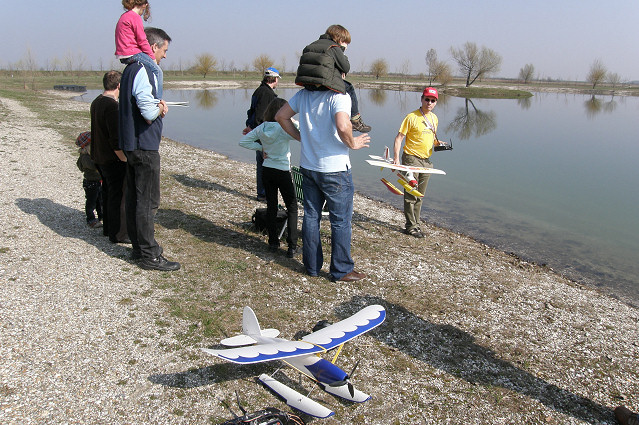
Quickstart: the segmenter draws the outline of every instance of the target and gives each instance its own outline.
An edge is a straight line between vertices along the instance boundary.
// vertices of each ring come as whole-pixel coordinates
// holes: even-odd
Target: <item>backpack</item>
[[[252,223],[254,224],[256,231],[260,232],[263,234],[267,234],[267,208],[257,208],[255,212],[252,217]],[[287,222],[288,216],[286,210],[282,209],[278,209],[276,219],[276,229],[281,238],[284,232]]]
[[[246,414],[240,417],[237,417],[221,424],[222,425],[305,425],[304,421],[299,417],[272,407],[267,407],[266,409],[251,413]]]

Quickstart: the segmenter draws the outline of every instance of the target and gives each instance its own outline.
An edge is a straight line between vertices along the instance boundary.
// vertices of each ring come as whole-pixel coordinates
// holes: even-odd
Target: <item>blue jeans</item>
[[[303,262],[308,275],[317,276],[323,265],[323,256],[320,232],[320,222],[322,215],[322,208],[325,201],[329,212],[329,218],[331,225],[331,255],[330,272],[332,276],[336,280],[353,271],[354,263],[351,257],[351,237],[352,233],[351,222],[353,210],[353,201],[354,189],[351,170],[331,173],[324,173],[301,168],[303,179],[302,187],[304,198],[304,214],[302,230],[303,244]]]
[[[148,55],[146,53],[140,52],[126,59],[127,62],[123,63],[133,63],[138,61],[150,67],[151,70],[156,77],[158,82],[157,87],[157,95],[158,99],[162,99],[163,91],[163,71],[155,61]]]

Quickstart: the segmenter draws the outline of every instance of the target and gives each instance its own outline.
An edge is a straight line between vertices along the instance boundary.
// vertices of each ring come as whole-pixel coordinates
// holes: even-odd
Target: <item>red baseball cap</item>
[[[438,92],[435,88],[431,87],[428,87],[424,90],[423,95],[423,96],[428,97],[434,97],[432,98],[438,99]]]

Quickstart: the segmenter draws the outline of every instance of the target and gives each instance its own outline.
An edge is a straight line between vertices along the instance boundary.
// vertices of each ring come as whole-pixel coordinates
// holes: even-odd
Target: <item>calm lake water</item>
[[[639,303],[639,180],[637,176],[639,98],[539,93],[527,100],[469,100],[443,96],[434,111],[439,117],[439,138],[453,141],[454,150],[435,153],[432,159],[435,167],[446,171],[448,175],[431,177],[422,214],[425,220],[470,236],[497,248],[549,266],[558,272],[634,303]],[[192,145],[212,150],[246,162],[254,163],[254,153],[238,146],[253,90],[166,90],[165,99],[190,101],[189,108],[172,107],[165,121],[164,136]],[[385,200],[401,209],[402,198],[387,191],[378,179],[387,175],[363,162],[369,154],[381,154],[385,146],[391,146],[403,117],[419,106],[419,93],[361,89],[357,92],[364,121],[373,127],[371,149],[350,152],[356,190],[372,197]],[[289,99],[296,89],[277,89],[278,96]],[[295,146],[292,164],[298,165],[299,149]],[[91,92],[83,97],[90,102],[99,92]],[[255,175],[246,176],[253,185]]]

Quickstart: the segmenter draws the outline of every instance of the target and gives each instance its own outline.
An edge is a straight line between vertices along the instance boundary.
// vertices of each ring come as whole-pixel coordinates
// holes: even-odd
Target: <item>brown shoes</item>
[[[357,131],[363,133],[367,133],[371,131],[371,126],[369,126],[363,123],[362,119],[360,114],[356,115],[356,116],[351,118],[352,128],[353,126],[353,131]]]
[[[639,425],[639,415],[632,412],[624,406],[619,406],[614,409],[614,413],[617,420],[623,425]]]
[[[351,282],[360,280],[366,278],[366,274],[362,273],[354,270],[349,273],[345,275],[338,279],[332,278],[331,281],[335,282],[339,281],[344,282]]]

